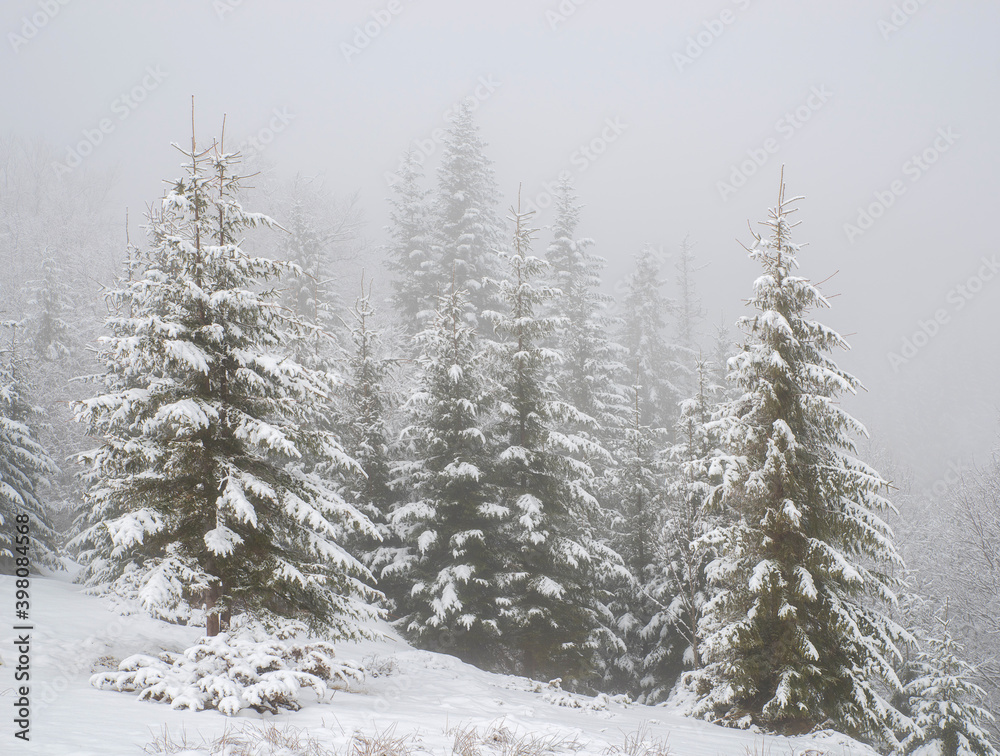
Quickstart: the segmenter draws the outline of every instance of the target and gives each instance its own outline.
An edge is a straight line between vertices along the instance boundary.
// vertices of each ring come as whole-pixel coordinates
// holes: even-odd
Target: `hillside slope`
[[[231,719],[213,711],[176,711],[161,703],[137,701],[134,694],[97,690],[88,683],[91,675],[132,654],[184,649],[202,635],[203,629],[174,626],[145,617],[119,617],[100,599],[83,594],[79,587],[60,579],[38,578],[31,580],[30,641],[30,744],[14,737],[18,656],[15,612],[14,579],[0,576],[0,657],[0,699],[4,713],[0,736],[0,753],[57,756],[116,756],[167,752],[194,755],[260,756],[338,753],[359,756],[403,756],[406,752],[467,756],[543,756],[570,753],[617,756],[702,756],[787,755],[872,756],[873,751],[834,732],[809,737],[783,738],[727,729],[682,717],[662,707],[641,706],[603,696],[592,698],[572,695],[546,683],[483,672],[452,657],[413,649],[383,625],[385,641],[337,644],[339,657],[359,662],[370,671],[364,682],[346,691],[336,691],[325,702],[308,701],[301,711],[274,716],[245,712]],[[255,735],[265,732],[303,741],[301,749],[276,745],[236,748],[239,733]],[[229,732],[230,746],[211,744]],[[164,751],[165,740],[179,747]]]

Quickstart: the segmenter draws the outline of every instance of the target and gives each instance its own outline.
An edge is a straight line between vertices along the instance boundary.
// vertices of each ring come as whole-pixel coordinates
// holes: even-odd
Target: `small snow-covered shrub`
[[[383,656],[375,654],[365,657],[362,661],[363,667],[367,675],[373,678],[392,676],[399,673],[399,667],[395,656]]]
[[[106,654],[96,659],[91,665],[91,672],[94,673],[105,670],[113,670],[119,668],[120,660],[112,655]]]
[[[225,633],[205,639],[180,654],[165,652],[156,657],[139,654],[123,659],[118,671],[95,674],[90,681],[97,688],[139,692],[139,699],[169,702],[171,707],[198,710],[213,708],[231,717],[246,708],[277,713],[279,709],[299,710],[300,691],[304,688],[312,689],[318,700],[323,700],[330,688],[345,688],[353,681],[363,681],[363,670],[354,663],[337,661],[332,645],[320,641],[303,644],[286,644],[275,640],[261,642],[243,637],[231,637]]]
[[[544,701],[560,707],[583,709],[589,711],[601,712],[608,711],[611,704],[627,706],[633,702],[630,697],[624,694],[612,695],[601,693],[594,697],[590,697],[572,693],[565,690],[561,687],[561,678],[557,678],[545,684],[537,683],[532,687],[533,692],[540,692]]]

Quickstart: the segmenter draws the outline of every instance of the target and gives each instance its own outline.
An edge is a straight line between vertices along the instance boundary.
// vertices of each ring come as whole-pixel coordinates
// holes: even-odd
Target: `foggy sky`
[[[991,1],[723,0],[692,2],[385,0],[342,2],[311,0],[173,0],[169,3],[128,0],[4,0],[1,10],[0,132],[46,141],[68,167],[95,129],[104,134],[80,165],[117,169],[116,203],[138,210],[162,194],[162,181],[180,175],[179,156],[168,144],[190,140],[190,97],[195,95],[199,139],[217,137],[225,113],[228,145],[262,137],[261,154],[284,174],[324,172],[330,187],[343,195],[359,189],[373,245],[385,238],[387,179],[407,146],[427,149],[430,176],[441,148],[432,138],[456,103],[471,96],[508,207],[522,183],[523,198],[544,201],[544,185],[569,170],[584,205],[581,231],[609,261],[609,281],[622,277],[645,241],[671,252],[688,233],[707,268],[697,275],[709,322],[735,321],[759,271],[740,246],[774,203],[782,163],[789,194],[802,195],[795,240],[808,243],[799,256],[802,275],[824,283],[834,309],[816,315],[849,337],[853,350],[835,357],[870,389],[849,407],[920,481],[932,482],[952,464],[986,460],[998,427],[1000,344],[1000,274],[982,260],[1000,260],[997,228],[1000,4]],[[930,332],[905,364],[888,358],[922,330]],[[880,215],[868,229],[847,229],[872,202]],[[541,233],[535,251],[542,254],[548,235]]]

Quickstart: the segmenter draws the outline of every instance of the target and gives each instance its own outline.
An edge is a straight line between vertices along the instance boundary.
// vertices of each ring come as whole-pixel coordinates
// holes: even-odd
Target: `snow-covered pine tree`
[[[506,559],[500,530],[511,510],[498,505],[492,483],[492,460],[488,443],[491,399],[485,372],[485,355],[475,331],[466,320],[468,304],[464,291],[454,290],[440,299],[434,320],[418,337],[421,348],[417,388],[407,404],[411,424],[402,432],[411,460],[398,466],[398,484],[410,497],[396,508],[392,519],[405,544],[399,562],[382,570],[391,579],[399,572],[409,585],[409,591],[398,599],[399,627],[422,648],[450,653],[483,667],[498,666],[498,621],[503,587],[494,574]]]
[[[538,678],[560,677],[583,685],[598,672],[597,652],[613,619],[607,607],[611,582],[627,576],[620,557],[598,539],[593,530],[606,519],[593,493],[596,482],[593,468],[583,460],[601,458],[602,448],[585,437],[558,430],[587,420],[576,408],[558,399],[552,379],[552,364],[560,359],[559,353],[543,346],[555,326],[553,319],[539,314],[553,290],[538,283],[546,264],[529,253],[533,231],[527,224],[531,214],[512,210],[515,231],[512,251],[505,255],[510,275],[497,283],[504,310],[490,313],[497,336],[495,347],[498,393],[498,419],[491,435],[497,442],[495,478],[501,504],[510,514],[505,568],[498,578],[503,593],[501,638],[519,672]]]
[[[700,356],[695,365],[696,390],[693,396],[681,403],[675,444],[670,445],[665,463],[668,478],[659,525],[658,553],[655,565],[655,577],[648,582],[650,594],[656,599],[659,609],[644,629],[643,636],[655,640],[655,645],[643,661],[646,674],[644,681],[645,697],[648,702],[656,702],[666,697],[682,669],[698,669],[701,665],[699,626],[703,608],[709,597],[705,566],[716,556],[711,547],[693,547],[709,530],[712,523],[703,506],[712,484],[712,479],[720,473],[715,463],[720,454],[717,435],[711,422],[720,390],[712,380],[712,364]]]
[[[36,439],[35,425],[43,412],[31,403],[28,388],[23,379],[25,369],[21,358],[17,353],[16,324],[6,324],[12,329],[11,345],[5,356],[0,353],[0,527],[0,566],[5,572],[14,568],[41,565],[54,569],[62,569],[58,556],[57,535],[53,530],[47,510],[39,497],[40,489],[47,485],[49,477],[57,473],[58,469],[46,450]]]
[[[297,176],[288,187],[287,215],[282,224],[287,232],[278,253],[278,257],[297,266],[297,273],[285,277],[281,302],[292,312],[295,318],[313,326],[294,345],[296,359],[302,364],[312,367],[329,366],[337,355],[337,343],[334,335],[341,323],[336,314],[339,303],[337,294],[332,284],[337,278],[333,271],[334,248],[350,239],[356,231],[358,216],[350,206],[341,210],[337,217],[332,217],[332,211],[328,206],[329,200],[318,181]]]
[[[23,337],[24,357],[25,382],[30,384],[32,396],[41,404],[46,420],[37,438],[54,459],[66,459],[77,452],[86,442],[80,429],[73,424],[70,400],[82,396],[83,385],[71,383],[77,376],[94,372],[93,355],[85,346],[90,338],[95,338],[100,319],[92,309],[82,306],[79,266],[76,275],[76,290],[70,285],[75,274],[64,262],[67,256],[64,250],[48,246],[42,249],[40,270],[35,278],[26,282],[23,287],[26,307],[19,332]],[[65,526],[82,495],[79,481],[69,465],[51,478],[46,501],[54,522]],[[83,254],[78,254],[77,266],[85,259]]]
[[[737,388],[731,384],[729,376],[730,372],[729,363],[730,358],[734,356],[736,347],[731,335],[729,326],[726,325],[723,318],[716,328],[711,361],[713,381],[719,392],[719,399],[724,402],[735,398]]]
[[[437,294],[446,294],[453,286],[468,293],[469,314],[475,324],[482,312],[494,307],[493,291],[484,285],[485,280],[494,276],[496,250],[502,241],[502,226],[497,214],[499,196],[491,161],[486,157],[485,146],[473,117],[473,110],[467,105],[462,105],[456,112],[451,128],[446,133],[443,144],[441,163],[437,170],[437,187],[433,199],[431,249],[432,290]]]
[[[398,173],[398,180],[393,185],[394,198],[390,200],[391,209],[389,230],[391,237],[387,252],[387,266],[393,275],[392,281],[394,292],[392,299],[395,311],[407,333],[413,336],[422,330],[435,310],[440,279],[436,278],[432,260],[429,193],[422,185],[424,177],[421,167],[422,160],[415,151],[409,150],[403,157]]]
[[[568,179],[564,179],[557,187],[552,241],[546,252],[550,279],[557,293],[547,303],[545,314],[554,318],[556,323],[551,341],[560,351],[564,360],[554,366],[560,398],[595,420],[597,424],[588,430],[600,441],[607,441],[607,435],[600,431],[616,425],[628,410],[622,378],[628,371],[622,363],[624,350],[608,338],[613,322],[608,310],[613,298],[601,292],[601,273],[606,266],[606,261],[591,251],[594,241],[589,238],[574,239],[581,207]]]
[[[981,705],[987,697],[985,691],[974,682],[975,669],[964,660],[962,646],[951,636],[946,617],[940,620],[943,626],[941,638],[927,638],[914,666],[917,675],[904,687],[904,695],[908,697],[914,720],[919,730],[907,738],[900,747],[900,753],[924,756],[996,756],[1000,753],[991,742],[986,727],[996,719],[993,714]]]
[[[543,303],[542,314],[552,320],[553,330],[542,344],[558,351],[562,358],[551,365],[557,399],[579,412],[569,424],[555,426],[552,430],[588,440],[601,447],[596,455],[579,457],[579,461],[590,466],[595,474],[595,493],[613,519],[615,502],[623,495],[623,486],[642,485],[646,477],[644,471],[629,467],[630,471],[639,473],[639,479],[623,479],[610,451],[618,444],[630,445],[634,439],[623,439],[630,414],[622,378],[628,372],[622,363],[624,349],[611,341],[608,335],[614,324],[609,309],[613,299],[600,291],[604,259],[592,253],[593,239],[575,238],[581,208],[568,177],[557,186],[552,240],[545,253],[553,296]],[[623,636],[612,640],[610,646],[602,651],[608,685],[615,690],[628,690],[634,676]],[[618,617],[617,630],[619,637],[627,634],[631,621],[631,604],[641,598],[634,589],[614,592],[620,601],[610,608]]]
[[[613,607],[617,628],[625,641],[627,652],[611,661],[611,677],[625,680],[633,694],[642,692],[639,685],[645,658],[660,653],[670,655],[669,644],[662,646],[646,629],[658,610],[657,601],[648,594],[649,582],[654,578],[666,481],[659,453],[668,445],[683,384],[676,379],[684,372],[678,360],[682,352],[667,336],[668,316],[671,304],[663,295],[659,251],[647,244],[636,257],[635,269],[624,282],[621,304],[622,328],[619,337],[632,373],[632,387],[625,392],[630,398],[625,412],[619,411],[611,427],[609,444],[617,466],[605,472],[601,485],[602,497],[612,515],[613,547],[622,554],[631,574],[631,587],[616,591]]]
[[[645,687],[644,660],[653,653],[669,654],[673,645],[670,640],[656,637],[647,627],[659,608],[657,600],[650,592],[657,574],[659,539],[667,482],[661,453],[667,444],[665,431],[642,425],[639,387],[634,385],[631,389],[631,412],[617,419],[611,446],[615,464],[607,469],[600,483],[602,499],[608,509],[612,547],[622,556],[629,575],[619,585],[610,604],[619,641],[605,649],[605,685],[612,690],[641,695]]]
[[[700,713],[718,719],[757,723],[772,730],[797,731],[824,723],[854,736],[895,744],[893,729],[906,727],[901,716],[883,699],[880,686],[899,690],[892,662],[908,633],[887,617],[880,607],[895,600],[891,568],[901,565],[890,531],[878,514],[893,507],[882,494],[889,486],[878,473],[855,457],[853,435],[865,435],[865,428],[838,405],[838,394],[857,391],[859,381],[838,367],[828,352],[848,345],[837,332],[809,318],[809,311],[829,304],[814,284],[795,274],[799,245],[791,241],[790,205],[782,178],[778,200],[765,224],[769,237],[757,235],[749,253],[763,268],[749,303],[757,312],[738,321],[748,341],[730,363],[742,395],[723,408],[718,426],[727,452],[723,482],[710,494],[709,503],[724,521],[702,539],[719,553],[707,568],[715,593],[703,609],[701,650],[707,665],[702,678]]]
[[[684,540],[695,526],[688,486],[691,470],[685,470],[695,420],[707,399],[707,383],[699,383],[695,370],[697,326],[703,315],[693,278],[698,269],[691,241],[685,236],[674,269],[678,297],[675,304],[662,298],[657,283],[659,262],[649,246],[641,254],[629,286],[626,306],[637,319],[637,326],[626,326],[635,365],[632,422],[619,431],[623,442],[615,445],[615,455],[623,469],[609,489],[617,502],[619,539],[616,543],[641,589],[620,594],[632,605],[626,617],[636,624],[629,645],[636,668],[643,671],[637,689],[645,700],[656,701],[664,698],[686,658],[689,666],[697,656],[694,630],[685,633],[684,622],[691,619],[683,597],[693,599],[700,594],[683,584],[683,577],[693,566],[693,555],[684,553],[690,542]],[[668,422],[670,407],[655,408],[656,401],[670,401],[692,393],[694,398],[685,401],[675,429],[642,425],[655,417],[648,409],[660,409],[659,422]],[[676,314],[673,344],[663,335],[669,310]],[[648,386],[659,383],[661,388],[650,394]],[[674,445],[667,442],[671,435],[678,440]]]
[[[672,431],[677,417],[677,404],[683,398],[682,381],[685,368],[680,362],[681,355],[677,345],[672,343],[667,333],[668,319],[673,304],[663,293],[661,252],[647,243],[635,257],[635,267],[622,284],[621,311],[622,330],[618,339],[627,352],[626,363],[636,371],[635,383],[639,391],[641,425]]]
[[[89,510],[75,543],[89,561],[83,579],[110,592],[133,592],[148,609],[163,616],[189,615],[192,604],[203,608],[208,636],[219,634],[231,612],[263,623],[301,621],[321,633],[350,637],[359,634],[359,620],[370,615],[369,572],[339,545],[347,531],[373,529],[369,520],[300,459],[324,460],[332,470],[355,466],[332,433],[315,429],[322,407],[316,400],[330,395],[329,376],[301,366],[282,348],[302,325],[289,317],[264,283],[297,271],[294,265],[249,256],[240,245],[242,231],[272,222],[262,215],[246,212],[239,203],[238,154],[225,152],[221,143],[198,151],[193,134],[183,177],[164,195],[161,211],[150,218],[150,246],[142,272],[116,297],[129,304],[107,322],[112,332],[102,343],[107,372],[106,391],[78,405],[78,416],[102,444],[83,458],[90,463]]]
[[[391,514],[400,497],[393,489],[393,463],[389,438],[389,417],[392,410],[388,384],[393,361],[384,355],[380,333],[375,324],[376,311],[372,301],[372,284],[361,280],[361,292],[350,312],[353,322],[351,330],[352,349],[349,353],[342,404],[339,411],[342,417],[345,449],[358,463],[358,468],[348,471],[346,485],[349,499],[359,505],[378,530],[380,538],[365,537],[359,544],[360,556],[378,580],[379,589],[393,604],[408,586],[380,573],[380,568],[392,563],[402,544],[391,524]]]
[[[66,274],[54,253],[48,249],[42,251],[41,273],[39,278],[27,282],[24,287],[27,310],[24,326],[25,333],[37,357],[47,361],[68,360],[71,356],[76,340],[72,324],[74,305],[72,290],[66,280]]]
[[[697,265],[694,244],[686,235],[679,245],[679,253],[675,266],[675,281],[677,289],[675,341],[680,350],[690,358],[694,358],[697,352],[698,334],[698,327],[705,314],[697,293],[694,276],[705,265]]]

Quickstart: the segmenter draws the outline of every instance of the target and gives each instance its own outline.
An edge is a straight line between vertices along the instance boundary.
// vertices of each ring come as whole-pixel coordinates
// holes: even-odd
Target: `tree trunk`
[[[219,634],[221,627],[221,617],[216,605],[222,594],[222,586],[217,582],[213,582],[203,593],[206,615],[206,636],[213,637]]]

